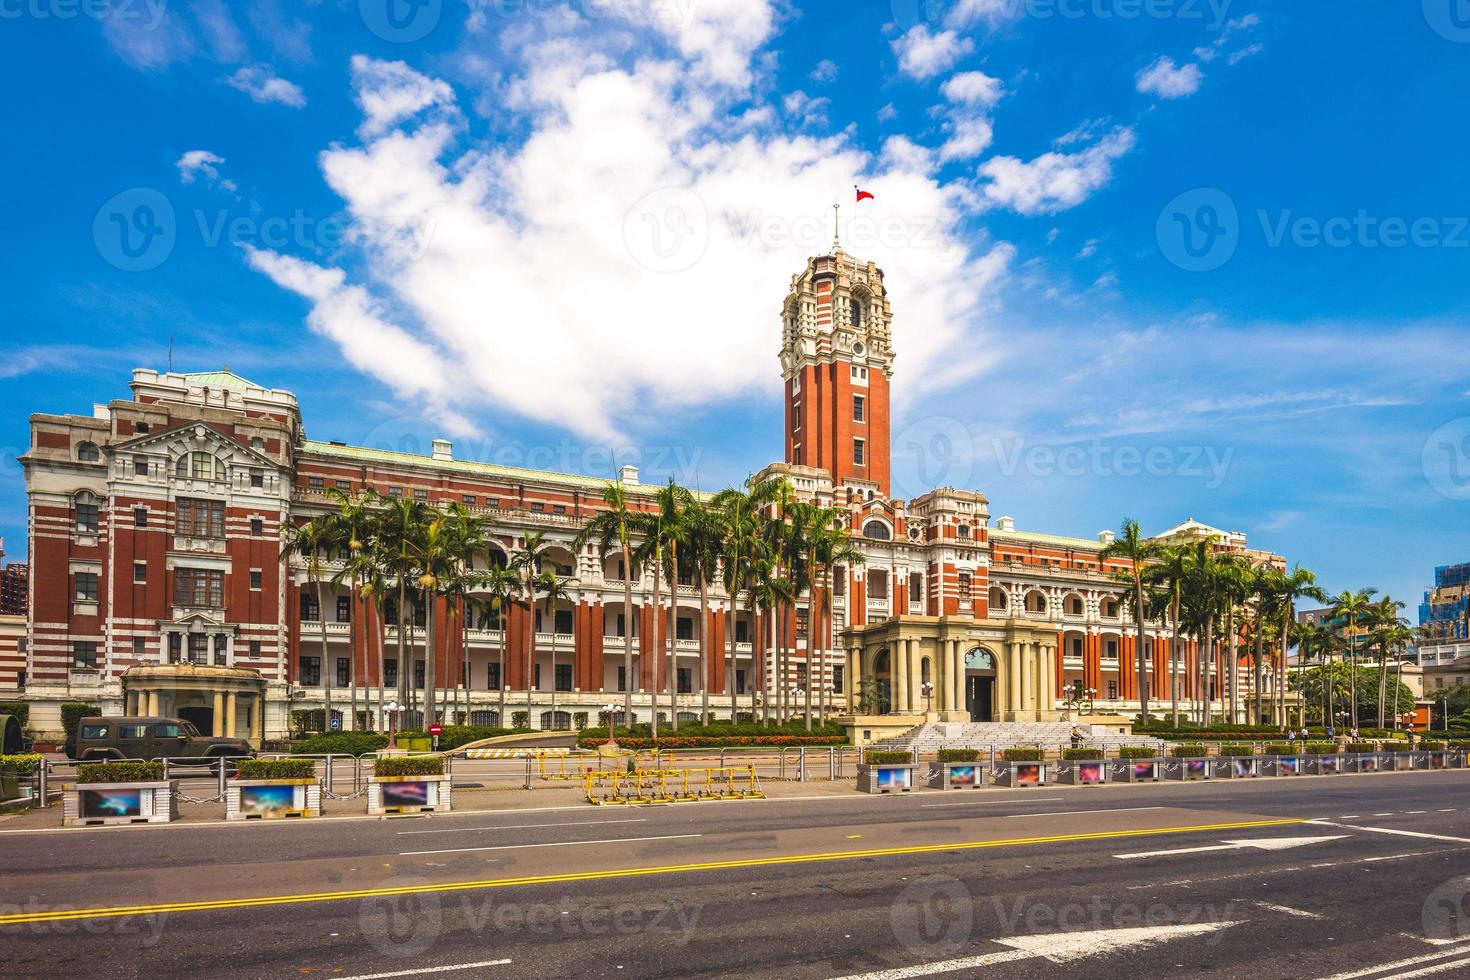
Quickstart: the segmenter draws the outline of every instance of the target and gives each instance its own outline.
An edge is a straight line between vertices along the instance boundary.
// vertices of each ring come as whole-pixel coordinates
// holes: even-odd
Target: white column
[[[235,738],[236,730],[236,719],[237,697],[236,692],[231,691],[226,694],[225,700],[224,737]]]
[[[890,645],[890,674],[891,688],[890,707],[894,713],[906,713],[910,706],[907,650],[905,645],[907,641],[897,639]]]
[[[953,706],[956,711],[966,711],[966,695],[967,677],[965,665],[963,658],[964,654],[962,640],[950,640],[948,653],[953,673],[953,683],[952,688],[954,699]]]

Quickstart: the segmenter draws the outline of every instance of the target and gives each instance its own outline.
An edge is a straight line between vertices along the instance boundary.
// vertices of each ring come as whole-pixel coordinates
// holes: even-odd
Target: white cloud
[[[296,84],[276,76],[270,65],[258,64],[240,68],[225,80],[230,86],[249,95],[252,100],[258,103],[277,103],[296,108],[303,108],[307,101],[303,90]]]
[[[830,59],[822,59],[815,67],[810,74],[811,79],[820,84],[828,84],[837,78],[839,71],[838,65]]]
[[[218,167],[225,163],[224,159],[209,151],[200,149],[188,151],[182,155],[176,163],[182,183],[193,183],[198,176],[203,175],[210,183],[215,183],[225,190],[233,192],[237,187],[232,180],[221,179]]]
[[[1265,46],[1258,42],[1250,45],[1242,49],[1232,52],[1227,59],[1227,65],[1233,66],[1246,59],[1262,52]]]
[[[991,122],[983,116],[975,115],[960,115],[952,120],[949,125],[949,135],[939,152],[942,160],[968,159],[977,157],[990,147],[993,137],[993,128]]]
[[[363,370],[439,412],[462,416],[495,408],[599,438],[650,429],[659,413],[716,405],[737,396],[778,391],[772,348],[779,335],[779,304],[791,275],[831,243],[831,201],[858,183],[879,197],[842,213],[844,247],[883,266],[895,313],[895,340],[908,378],[952,380],[984,368],[986,359],[954,358],[953,350],[987,348],[977,333],[1015,251],[1003,243],[971,251],[959,231],[972,206],[962,184],[943,185],[933,177],[931,154],[905,140],[893,139],[876,160],[845,135],[809,136],[766,124],[726,79],[749,77],[770,85],[769,67],[753,48],[746,53],[761,66],[727,63],[722,41],[691,39],[675,61],[648,57],[646,44],[612,62],[604,20],[596,36],[577,27],[517,50],[495,95],[512,112],[513,142],[465,145],[440,82],[383,72],[365,64],[353,77],[365,117],[359,145],[331,146],[319,156],[323,174],[351,218],[350,244],[331,270],[272,253],[251,252],[250,265],[312,302],[309,323]],[[397,247],[405,223],[433,229],[416,250]],[[374,99],[404,89],[421,97]]]
[[[1023,15],[1025,8],[1025,4],[1012,0],[954,0],[945,18],[945,26],[956,29],[967,29],[983,21],[992,28]]]
[[[1048,152],[1027,163],[1015,157],[1003,156],[991,158],[980,167],[980,174],[989,180],[981,189],[988,200],[1027,215],[1054,213],[1079,205],[1111,179],[1113,162],[1131,150],[1136,142],[1131,128],[1119,127],[1093,145],[1077,153]]]
[[[898,57],[900,70],[917,79],[927,79],[948,70],[961,58],[973,50],[973,42],[952,30],[943,30],[932,34],[927,25],[920,24],[911,28],[893,42],[893,48]]]
[[[891,102],[878,109],[877,117],[880,122],[887,122],[897,118],[898,112],[896,108]]]
[[[992,108],[1004,94],[1004,87],[1000,80],[979,71],[966,71],[954,74],[941,85],[941,92],[950,102],[976,106],[986,109]]]
[[[804,91],[798,90],[785,95],[782,102],[785,114],[800,126],[825,126],[827,122],[826,112],[831,100],[825,97],[810,98]]]
[[[352,58],[351,66],[357,102],[365,117],[358,131],[360,136],[367,138],[380,135],[398,123],[432,107],[454,107],[455,97],[452,88],[445,82],[429,78],[415,71],[401,61],[388,62],[357,55]]]
[[[1163,98],[1172,99],[1194,94],[1198,90],[1203,79],[1203,75],[1198,66],[1192,63],[1179,66],[1169,56],[1161,56],[1136,75],[1136,88],[1141,93],[1153,93]]]
[[[1234,37],[1242,32],[1252,31],[1261,26],[1261,18],[1253,13],[1227,22],[1211,44],[1196,48],[1193,53],[1201,61],[1207,63],[1214,61],[1219,57],[1222,50],[1228,46]],[[1230,53],[1227,58],[1227,64],[1231,66],[1264,50],[1264,46],[1258,42],[1253,42]]]
[[[1089,239],[1077,253],[1077,258],[1082,259],[1089,258],[1097,252],[1098,239]]]

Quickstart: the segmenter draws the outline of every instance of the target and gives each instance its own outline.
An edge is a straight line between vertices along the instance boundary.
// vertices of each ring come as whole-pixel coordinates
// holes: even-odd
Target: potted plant
[[[908,792],[913,788],[915,764],[911,753],[904,750],[869,749],[858,767],[858,790],[870,793],[881,793]]]
[[[1112,781],[1123,782],[1158,781],[1162,777],[1163,766],[1157,750],[1150,746],[1120,746],[1117,759],[1110,760],[1109,776]]]
[[[1349,771],[1361,773],[1381,771],[1384,767],[1385,760],[1377,750],[1376,743],[1369,741],[1347,742],[1345,747],[1346,763]]]
[[[1103,761],[1105,755],[1101,749],[1088,747],[1070,747],[1062,750],[1061,760],[1056,767],[1056,774],[1060,782],[1075,785],[1095,785],[1103,783],[1106,777],[1106,766]]]
[[[165,780],[163,762],[101,762],[78,764],[76,786],[64,794],[63,814],[65,826],[88,826],[137,823],[166,823],[176,818],[177,780]]]
[[[1170,753],[1174,761],[1165,767],[1168,775],[1185,781],[1209,779],[1209,750],[1204,744],[1174,745]]]
[[[1335,744],[1330,742],[1308,742],[1304,749],[1303,756],[1303,763],[1306,773],[1324,775],[1337,774],[1342,771],[1342,757],[1338,752]]]
[[[1265,747],[1265,755],[1273,758],[1260,760],[1259,764],[1263,775],[1287,776],[1301,774],[1301,762],[1296,747],[1289,743],[1268,743]]]
[[[1419,741],[1419,749],[1424,753],[1426,766],[1431,769],[1439,769],[1448,768],[1447,750],[1447,743],[1441,740],[1426,739]]]
[[[29,780],[38,770],[44,757],[39,754],[28,753],[24,754],[0,755],[0,804],[22,798],[21,782]]]
[[[451,785],[449,777],[444,774],[444,761],[442,755],[381,757],[375,760],[374,771],[369,783],[368,814],[381,815],[393,813],[446,812],[451,809]]]
[[[316,776],[314,759],[245,759],[238,762],[236,776],[226,787],[226,820],[241,820],[320,816],[321,812],[321,785]]]
[[[1030,787],[1046,785],[1047,769],[1044,750],[1040,748],[1013,747],[1002,750],[1002,760],[996,767],[993,775],[998,784],[1013,787]]]
[[[939,750],[937,764],[930,772],[929,783],[931,788],[944,790],[955,789],[974,789],[983,788],[985,784],[986,767],[979,763],[979,751],[971,748],[945,748]]]
[[[1236,744],[1223,744],[1218,748],[1216,757],[1211,767],[1211,776],[1215,778],[1249,778],[1259,776],[1261,772],[1254,745],[1238,743]]]

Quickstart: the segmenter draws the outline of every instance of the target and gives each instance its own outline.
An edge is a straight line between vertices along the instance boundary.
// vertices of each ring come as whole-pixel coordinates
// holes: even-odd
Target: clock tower
[[[794,277],[783,310],[781,362],[785,393],[785,458],[788,463],[825,469],[830,473],[835,491],[848,487],[866,498],[870,490],[885,498],[889,495],[889,389],[894,355],[891,344],[891,313],[883,282],[883,272],[874,263],[856,260],[835,244],[830,254],[810,258],[805,269]]]

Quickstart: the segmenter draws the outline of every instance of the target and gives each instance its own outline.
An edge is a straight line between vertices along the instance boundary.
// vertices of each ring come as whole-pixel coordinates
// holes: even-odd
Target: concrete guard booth
[[[842,635],[846,651],[846,676],[857,680],[847,686],[847,715],[838,719],[850,732],[855,744],[862,745],[900,734],[927,722],[1058,722],[1064,719],[1058,708],[1057,637],[1055,625],[1022,621],[904,615],[873,624],[848,628]],[[925,695],[925,684],[933,685]]]
[[[190,722],[205,736],[246,738],[255,749],[261,748],[264,721],[266,682],[259,671],[250,668],[181,663],[177,664],[135,666],[121,675],[126,715],[177,717]]]

